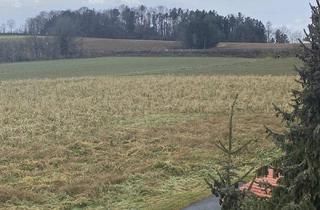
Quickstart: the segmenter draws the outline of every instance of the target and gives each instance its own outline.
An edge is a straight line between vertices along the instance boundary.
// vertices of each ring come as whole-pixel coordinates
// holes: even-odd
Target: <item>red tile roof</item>
[[[240,187],[241,190],[249,190],[258,197],[263,198],[270,198],[272,193],[272,188],[277,187],[278,185],[278,181],[281,177],[280,174],[276,174],[274,173],[274,169],[270,168],[268,170],[268,175],[264,177],[259,177],[254,180],[252,184],[252,182],[247,183]]]

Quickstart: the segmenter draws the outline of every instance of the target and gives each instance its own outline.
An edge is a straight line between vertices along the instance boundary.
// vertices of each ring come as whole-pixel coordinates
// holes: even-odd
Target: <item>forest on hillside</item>
[[[99,11],[84,7],[74,11],[69,10],[59,11],[42,12],[37,16],[26,21],[26,34],[39,35],[44,36],[61,34],[62,31],[74,36],[108,38],[133,39],[174,40],[184,41],[183,42],[187,48],[209,48],[222,41],[235,42],[267,42],[266,29],[264,25],[261,21],[250,17],[247,17],[242,14],[223,16],[214,11],[186,10],[179,8],[166,9],[165,7],[149,8],[142,6],[131,8],[127,6],[121,6],[118,8]]]

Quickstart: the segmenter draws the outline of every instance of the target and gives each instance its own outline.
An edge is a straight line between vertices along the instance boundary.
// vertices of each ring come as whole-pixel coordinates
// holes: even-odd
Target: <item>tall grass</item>
[[[239,93],[238,115],[236,129],[240,139],[256,136],[261,139],[260,144],[252,150],[257,164],[266,160],[272,152],[272,146],[264,138],[262,125],[280,125],[272,116],[272,102],[280,105],[284,108],[289,108],[286,104],[290,97],[289,92],[294,85],[294,77],[280,76],[143,76],[139,77],[88,77],[75,79],[5,81],[0,83],[0,137],[1,145],[0,172],[0,193],[1,209],[14,209],[18,206],[24,209],[67,209],[88,207],[90,209],[177,209],[186,205],[192,200],[208,194],[202,179],[211,169],[213,162],[220,154],[214,150],[213,142],[226,134],[226,118],[233,93]]]

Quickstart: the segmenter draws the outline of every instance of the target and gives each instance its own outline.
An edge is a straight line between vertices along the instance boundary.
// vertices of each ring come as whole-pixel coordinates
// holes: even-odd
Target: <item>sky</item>
[[[0,0],[0,24],[5,22],[9,19],[15,19],[18,25],[22,25],[26,19],[26,18],[35,16],[41,11],[45,11],[67,9],[78,9],[84,6],[91,8],[102,9],[106,9],[115,7],[124,4],[131,6],[137,6],[142,4],[150,7],[165,6],[169,8],[174,7],[179,7],[187,9],[197,9],[214,10],[222,15],[242,13],[247,16],[253,17],[263,21],[265,23],[270,20],[275,27],[287,26],[291,30],[295,31],[304,29],[310,21],[311,11],[309,5],[308,0]],[[314,4],[316,0],[309,0]]]

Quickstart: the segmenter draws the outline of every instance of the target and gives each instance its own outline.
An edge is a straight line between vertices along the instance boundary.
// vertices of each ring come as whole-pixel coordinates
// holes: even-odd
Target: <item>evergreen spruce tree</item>
[[[319,0],[317,0],[317,6],[311,6],[312,10],[312,22],[309,26],[309,33],[306,32],[307,40],[312,45],[306,46],[302,43],[304,50],[300,58],[304,63],[303,68],[297,68],[300,78],[297,82],[301,83],[302,89],[292,91],[293,98],[292,105],[293,110],[290,112],[285,112],[276,107],[277,115],[282,117],[287,127],[286,132],[282,133],[276,133],[268,129],[268,132],[285,153],[283,157],[277,161],[280,168],[283,172],[284,177],[280,183],[280,187],[275,189],[271,200],[275,209],[287,210],[296,209],[306,210],[311,209],[320,210],[320,5]]]
[[[246,173],[241,177],[239,169],[239,164],[236,160],[241,154],[254,140],[248,141],[244,144],[235,148],[235,140],[233,136],[233,125],[234,109],[237,101],[238,95],[237,95],[231,107],[231,112],[229,122],[229,131],[227,143],[219,141],[215,144],[217,148],[223,152],[224,157],[220,159],[220,166],[221,170],[215,172],[219,175],[219,180],[212,176],[210,176],[210,179],[206,179],[206,181],[214,195],[220,198],[220,203],[222,207],[222,210],[240,210],[242,202],[247,192],[239,190],[239,186],[244,179],[248,177],[253,170],[253,168]]]

